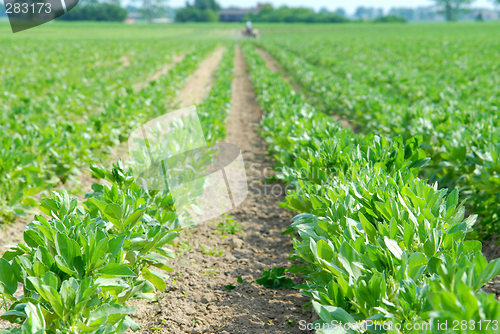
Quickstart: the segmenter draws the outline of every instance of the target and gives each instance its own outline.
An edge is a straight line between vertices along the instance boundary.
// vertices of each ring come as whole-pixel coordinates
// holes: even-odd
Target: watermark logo
[[[14,33],[29,29],[53,20],[65,14],[74,8],[78,4],[79,0],[4,0],[6,10],[13,33]]]
[[[189,219],[196,224],[217,217],[241,204],[246,198],[248,194],[247,180],[242,153],[238,146],[226,143],[218,143],[208,147],[195,106],[186,108],[174,111],[149,121],[133,131],[128,139],[129,157],[128,163],[137,182],[145,189],[156,191],[166,190],[171,194],[174,204],[174,208],[181,219]]]

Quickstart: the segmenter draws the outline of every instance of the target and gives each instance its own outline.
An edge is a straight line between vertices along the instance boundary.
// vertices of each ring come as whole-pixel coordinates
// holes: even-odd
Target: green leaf
[[[120,264],[112,263],[102,268],[98,271],[98,276],[101,277],[105,278],[122,277],[137,277],[137,276],[127,265],[123,264]]]
[[[89,323],[93,323],[94,321],[98,321],[103,318],[107,318],[107,323],[115,323],[126,316],[134,313],[135,309],[134,307],[120,305],[118,304],[103,304],[95,310],[91,312],[88,319]]]
[[[74,257],[73,246],[70,239],[69,239],[67,235],[57,232],[55,240],[55,244],[57,251],[58,255],[62,257],[67,265],[71,269]]]
[[[330,323],[333,321],[344,324],[351,323],[353,324],[357,321],[347,312],[341,308],[328,305],[323,305],[313,300],[313,306],[316,312],[323,321]]]
[[[44,291],[49,303],[59,317],[63,318],[64,316],[64,308],[63,303],[61,297],[56,289],[55,289],[51,286],[45,285],[41,285],[41,287]]]
[[[483,270],[479,279],[480,285],[482,286],[492,279],[494,277],[498,276],[500,273],[500,259],[496,259],[490,262],[489,262],[485,269]]]
[[[408,168],[419,168],[424,166],[432,159],[430,158],[425,158],[418,160],[412,163]]]
[[[143,209],[138,209],[133,212],[125,221],[124,223],[124,227],[127,227],[128,229],[132,229],[135,225],[142,217],[147,208],[141,208]]]
[[[29,333],[38,333],[40,330],[43,334],[45,331],[45,321],[42,310],[40,304],[35,305],[30,302],[26,304],[25,310],[27,317],[27,319],[24,326],[28,328]]]
[[[399,260],[401,260],[403,251],[402,250],[396,241],[388,238],[386,237],[384,237],[384,242],[391,253]]]
[[[144,268],[142,273],[142,277],[152,283],[158,290],[162,291],[166,289],[166,284],[164,280],[150,271],[149,269],[145,268]]]
[[[14,275],[13,271],[9,262],[4,259],[0,259],[0,283],[2,284],[4,291],[0,291],[12,295],[17,291],[18,282]],[[0,290],[2,290],[1,286]]]
[[[359,218],[364,231],[368,238],[368,239],[371,243],[375,243],[375,239],[378,234],[378,232],[375,226],[370,222],[367,219],[363,214],[364,213],[359,212]]]

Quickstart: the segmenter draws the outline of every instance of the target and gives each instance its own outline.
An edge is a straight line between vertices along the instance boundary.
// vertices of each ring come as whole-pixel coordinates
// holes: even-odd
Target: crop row
[[[481,234],[474,232],[476,238],[498,233],[500,212],[499,199],[500,152],[499,139],[500,127],[498,90],[500,79],[495,60],[498,56],[498,48],[489,44],[484,48],[479,60],[476,54],[471,52],[478,42],[469,40],[445,42],[428,38],[407,43],[403,41],[399,44],[382,40],[369,45],[344,41],[344,47],[335,47],[332,41],[303,40],[299,43],[279,42],[267,42],[262,45],[275,56],[302,86],[320,110],[324,112],[344,115],[365,133],[373,132],[391,137],[399,135],[406,139],[416,136],[424,138],[421,146],[431,159],[430,163],[421,173],[432,182],[437,181],[441,187],[460,190],[463,198],[467,199],[468,209],[481,217]]]
[[[49,53],[57,59],[47,59],[50,63],[31,74],[33,62],[30,57],[19,63],[13,62],[18,72],[6,73],[7,78],[16,74],[26,74],[23,81],[34,82],[21,90],[20,86],[9,85],[13,90],[6,91],[0,101],[4,106],[0,113],[2,138],[0,138],[0,221],[12,219],[15,214],[21,213],[28,207],[36,204],[33,196],[61,182],[79,177],[81,167],[109,156],[110,148],[125,140],[131,129],[149,117],[163,114],[167,106],[171,105],[177,91],[202,58],[215,46],[201,43],[198,48],[190,53],[168,73],[139,91],[133,89],[137,76],[132,74],[136,71],[144,76],[139,80],[144,81],[151,74],[142,63],[124,68],[103,58],[103,64],[94,68],[85,65],[72,67],[62,51]],[[157,69],[172,59],[172,54],[159,53],[162,57],[137,57]],[[58,59],[62,59],[57,70],[51,70],[51,65],[57,64]],[[77,48],[72,55],[78,56],[81,50]],[[145,52],[153,51],[146,47]]]
[[[374,134],[362,137],[342,128],[330,118],[307,104],[303,96],[294,92],[290,86],[276,74],[272,73],[250,45],[245,46],[245,55],[260,104],[267,114],[263,117],[261,131],[268,144],[269,151],[276,159],[280,178],[295,187],[286,198],[286,208],[300,212],[286,232],[294,238],[294,257],[303,260],[304,266],[294,267],[288,270],[301,273],[307,282],[301,293],[312,298],[313,307],[321,318],[316,325],[321,329],[324,323],[351,323],[353,327],[362,322],[370,333],[380,332],[374,323],[382,324],[392,321],[394,328],[404,329],[416,323],[430,322],[434,327],[426,332],[438,332],[437,322],[478,321],[500,320],[500,305],[493,296],[480,291],[483,285],[500,272],[500,260],[488,262],[481,253],[481,242],[464,239],[475,223],[476,215],[464,219],[465,211],[457,190],[438,189],[437,184],[430,184],[418,177],[429,160],[420,148],[422,137],[388,139]],[[481,332],[496,333],[497,326],[467,331],[462,328],[458,332]]]
[[[167,287],[164,278],[168,277],[165,272],[174,271],[165,264],[175,253],[167,246],[185,227],[177,213],[183,209],[175,206],[169,189],[147,190],[140,187],[135,181],[131,170],[124,170],[120,162],[110,170],[91,166],[93,178],[106,180],[110,185],[94,184],[82,208],[64,192],[54,192],[51,198],[42,199],[39,209],[47,216],[36,216],[34,221],[28,225],[24,234],[25,244],[19,244],[4,254],[0,262],[0,292],[7,310],[0,318],[21,326],[0,331],[0,333],[123,333],[128,329],[139,328],[129,316],[135,309],[126,305],[127,300],[134,298],[155,298],[155,289],[163,290]],[[200,109],[202,124],[218,124],[209,131],[220,131],[220,134],[211,133],[210,142],[223,137],[224,129],[221,124],[226,114],[231,95],[234,49],[230,48],[225,52],[220,66],[216,73],[216,81]],[[190,133],[183,133],[188,137],[178,138],[178,145],[189,141]],[[21,295],[16,292],[19,282],[23,288]],[[188,200],[184,205],[192,205]]]

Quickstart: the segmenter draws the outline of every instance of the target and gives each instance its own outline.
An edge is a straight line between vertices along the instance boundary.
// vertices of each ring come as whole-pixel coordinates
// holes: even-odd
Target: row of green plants
[[[132,169],[125,170],[120,160],[111,170],[91,165],[92,174],[95,179],[108,181],[104,184],[95,183],[81,206],[65,192],[53,192],[51,198],[42,199],[39,208],[44,215],[36,215],[34,221],[27,225],[23,237],[24,241],[5,253],[0,260],[0,294],[6,311],[0,318],[18,326],[0,331],[0,333],[100,333],[123,333],[129,329],[138,330],[138,326],[131,318],[135,308],[125,305],[129,299],[154,299],[156,290],[165,290],[167,273],[174,271],[166,264],[175,254],[169,247],[182,230],[191,224],[179,218],[178,212],[184,211],[182,207],[174,207],[174,201],[168,188],[160,190],[143,189],[134,179]],[[210,131],[209,143],[224,137],[223,121],[228,112],[233,71],[234,48],[228,48],[216,73],[215,84],[199,109],[201,122]],[[185,133],[186,138],[178,138],[178,144],[189,141],[190,133]],[[187,201],[182,205],[191,206],[191,202]]]
[[[442,333],[437,324],[447,321],[450,332],[453,326],[460,333],[497,333],[500,316],[500,305],[494,296],[483,293],[481,289],[489,280],[500,273],[500,259],[488,262],[481,252],[481,242],[465,239],[477,220],[475,215],[465,218],[465,205],[459,199],[458,190],[439,189],[437,183],[430,183],[418,177],[430,161],[421,147],[423,138],[419,137],[389,139],[373,134],[362,137],[347,129],[343,129],[329,117],[310,106],[302,95],[296,92],[277,74],[272,74],[252,45],[246,45],[244,51],[259,102],[266,113],[262,121],[261,130],[270,152],[277,161],[278,178],[295,187],[287,195],[284,206],[299,213],[285,232],[291,235],[294,245],[293,259],[301,259],[304,265],[292,267],[287,271],[301,273],[306,281],[301,293],[312,299],[312,305],[321,319],[314,325],[316,329],[325,328],[324,333],[361,332],[354,327],[361,322],[368,333],[419,333]],[[418,331],[408,327],[426,322],[431,323],[433,328]],[[334,323],[353,324],[338,331],[325,325]],[[392,330],[387,327],[389,321],[394,325]],[[462,326],[462,320],[467,320],[467,326]],[[487,329],[487,321],[493,321]]]
[[[448,35],[443,38],[424,36],[403,40],[396,38],[390,41],[381,37],[369,42],[359,37],[350,41],[322,36],[320,40],[300,38],[298,42],[281,39],[267,41],[261,45],[275,56],[301,85],[320,110],[326,113],[343,115],[365,133],[373,132],[391,137],[402,136],[405,140],[415,136],[423,137],[422,147],[431,160],[421,175],[444,188],[460,190],[463,199],[467,199],[467,210],[479,214],[481,228],[471,233],[471,237],[483,239],[500,232],[499,224],[500,210],[499,202],[500,148],[499,144],[500,122],[497,111],[500,106],[498,85],[500,81],[495,60],[498,56],[498,43],[481,36]],[[483,51],[479,57],[472,51],[480,47]]]
[[[84,42],[82,46],[70,52],[69,46],[48,52],[49,56],[35,57],[42,65],[33,70],[34,62],[30,57],[13,63],[13,69],[5,74],[8,79],[16,75],[23,78],[20,83],[8,83],[6,92],[0,99],[3,107],[0,111],[1,130],[0,147],[0,222],[9,221],[36,204],[34,196],[70,179],[77,184],[81,169],[89,164],[104,160],[111,152],[111,148],[126,140],[128,133],[145,119],[163,114],[167,106],[172,104],[177,91],[207,53],[215,47],[214,43],[201,43],[195,48],[188,48],[184,59],[165,75],[140,90],[134,89],[136,84],[145,80],[173,59],[174,52],[179,52],[183,43],[166,43],[173,46],[167,54],[158,51],[160,46],[139,48],[134,42],[125,49],[131,63],[126,67],[119,59],[124,53],[98,51]],[[90,60],[77,58],[93,51]],[[73,65],[75,61],[81,61],[78,67]],[[53,46],[59,44],[47,43]]]

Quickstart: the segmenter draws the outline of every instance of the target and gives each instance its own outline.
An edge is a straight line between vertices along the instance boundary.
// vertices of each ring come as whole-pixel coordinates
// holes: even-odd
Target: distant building
[[[175,21],[171,18],[155,18],[150,21],[153,23],[172,23]]]
[[[389,15],[404,17],[410,21],[445,21],[445,16],[436,8],[432,6],[421,7],[414,8],[406,7],[390,8]],[[476,19],[480,16],[483,20],[487,21],[498,20],[500,17],[500,13],[492,9],[482,8],[472,8],[462,11],[458,16],[458,21],[471,21]]]
[[[136,21],[142,18],[142,14],[138,12],[129,12],[127,19],[135,20]]]
[[[490,9],[476,8],[478,9],[474,9],[467,13],[465,14],[463,19],[467,20],[471,20],[476,19],[479,15],[481,16],[483,20],[488,21],[498,20],[500,17],[499,12]]]
[[[224,22],[242,22],[245,15],[252,13],[256,14],[259,11],[256,9],[223,9],[218,12],[219,14],[219,21]]]
[[[252,13],[252,14],[256,14],[265,6],[271,4],[266,3],[262,3],[258,2],[256,8],[238,8],[234,7],[220,10],[218,13],[219,15],[219,21],[224,22],[242,22],[245,15]]]

